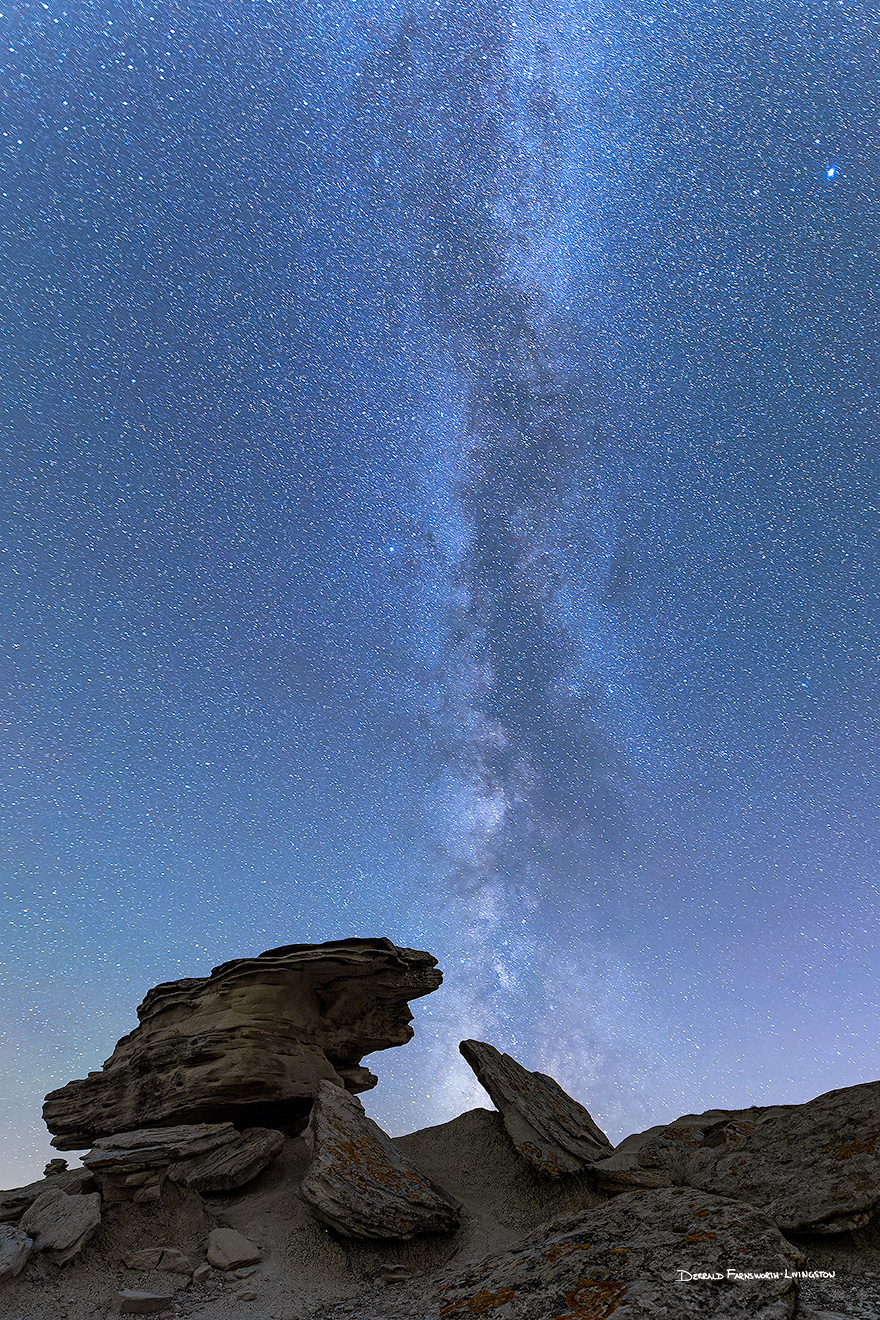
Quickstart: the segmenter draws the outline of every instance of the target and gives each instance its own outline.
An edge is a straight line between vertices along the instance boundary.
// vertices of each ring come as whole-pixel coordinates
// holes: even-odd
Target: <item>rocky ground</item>
[[[463,1206],[458,1230],[399,1241],[351,1241],[321,1224],[297,1193],[312,1158],[304,1137],[288,1139],[281,1155],[246,1189],[225,1194],[202,1194],[169,1183],[155,1202],[124,1201],[106,1206],[101,1226],[76,1259],[63,1266],[35,1254],[21,1275],[2,1284],[0,1312],[5,1320],[86,1320],[120,1313],[120,1293],[141,1292],[169,1299],[156,1313],[165,1320],[241,1320],[439,1320],[480,1314],[503,1320],[603,1320],[613,1314],[623,1320],[689,1320],[698,1317],[774,1320],[876,1320],[880,1313],[880,1233],[874,1225],[837,1234],[783,1236],[761,1212],[720,1196],[681,1187],[631,1192],[612,1198],[596,1189],[589,1173],[551,1180],[525,1162],[512,1146],[499,1113],[475,1109],[449,1123],[399,1138],[394,1146]],[[206,1270],[205,1244],[218,1223],[239,1232],[260,1251],[258,1263]],[[734,1265],[742,1272],[782,1274],[824,1271],[830,1278],[734,1282],[678,1279],[677,1272],[719,1273]],[[156,1247],[173,1248],[196,1276],[166,1268],[131,1268],[137,1254]]]

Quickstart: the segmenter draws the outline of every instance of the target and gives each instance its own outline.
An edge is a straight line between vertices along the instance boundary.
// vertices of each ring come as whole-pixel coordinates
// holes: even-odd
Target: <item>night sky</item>
[[[476,1036],[557,1077],[613,1138],[692,1110],[804,1099],[880,1075],[877,956],[880,465],[880,19],[866,0],[535,1],[245,0],[16,0],[0,5],[0,281],[2,288],[0,579],[0,913],[3,974],[0,1186],[37,1178],[51,1152],[39,1112],[45,1092],[101,1065],[150,986],[284,943],[379,935],[435,953],[446,976],[442,990],[414,1005],[416,1041],[367,1060],[381,1080],[365,1106],[392,1134],[436,1123],[487,1099],[456,1052],[459,1039]]]

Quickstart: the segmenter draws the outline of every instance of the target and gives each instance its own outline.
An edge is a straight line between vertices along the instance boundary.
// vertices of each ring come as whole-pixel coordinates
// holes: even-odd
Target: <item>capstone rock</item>
[[[345,1236],[356,1238],[408,1239],[418,1233],[448,1232],[458,1226],[460,1205],[412,1164],[375,1122],[367,1117],[358,1099],[336,1085],[322,1082],[306,1134],[313,1151],[312,1161],[300,1188],[300,1195],[321,1221]]]
[[[33,1240],[35,1252],[48,1252],[51,1260],[57,1264],[64,1264],[80,1252],[101,1223],[101,1196],[96,1193],[70,1196],[59,1188],[51,1188],[41,1194],[23,1215],[20,1226]]]
[[[500,1112],[506,1129],[517,1151],[537,1169],[552,1177],[581,1172],[596,1160],[612,1152],[612,1143],[596,1124],[587,1109],[568,1095],[554,1079],[538,1072],[530,1072],[508,1055],[483,1042],[467,1040],[460,1043],[460,1051]]]
[[[240,1127],[261,1126],[296,1132],[304,1125],[320,1082],[325,1079],[356,1093],[371,1088],[378,1080],[361,1063],[362,1055],[408,1042],[413,1035],[408,1001],[434,991],[443,980],[431,954],[394,946],[388,938],[339,940],[319,945],[290,945],[220,965],[207,977],[166,982],[149,991],[137,1011],[140,1025],[120,1041],[102,1068],[47,1095],[43,1113],[57,1149],[86,1149],[102,1137],[139,1128],[230,1121]]]
[[[592,1165],[599,1186],[608,1191],[686,1184],[743,1201],[760,1208],[784,1232],[837,1233],[865,1227],[880,1207],[880,1162],[877,1155],[880,1138],[880,1080],[828,1092],[804,1104],[731,1111],[712,1110],[700,1115],[689,1115],[627,1138],[609,1157]]]
[[[10,1225],[2,1225],[0,1229],[0,1284],[18,1275],[27,1263],[34,1245],[32,1238],[21,1228]]]

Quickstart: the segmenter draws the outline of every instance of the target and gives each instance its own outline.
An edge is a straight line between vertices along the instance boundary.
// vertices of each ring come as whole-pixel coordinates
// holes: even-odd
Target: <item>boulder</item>
[[[299,1193],[321,1221],[345,1236],[356,1238],[383,1238],[408,1239],[417,1233],[446,1232],[458,1227],[460,1205],[416,1168],[394,1145],[380,1127],[366,1116],[361,1103],[353,1096],[333,1083],[322,1083],[313,1109],[306,1136],[312,1148],[312,1160]]]
[[[605,1320],[613,1314],[637,1320],[793,1320],[797,1311],[798,1284],[792,1276],[803,1264],[803,1257],[759,1211],[732,1200],[685,1189],[663,1189],[622,1195],[601,1206],[583,1210],[533,1231],[516,1247],[475,1262],[447,1267],[426,1286],[400,1284],[381,1310],[382,1320],[466,1320],[474,1314],[497,1314],[513,1320]]]
[[[276,1130],[263,1128],[251,1128],[242,1133],[237,1140],[205,1155],[197,1156],[172,1164],[168,1177],[174,1182],[183,1184],[200,1192],[217,1192],[231,1190],[244,1186],[250,1182],[279,1155],[284,1146],[284,1136]]]
[[[31,1237],[19,1227],[4,1224],[0,1229],[0,1282],[4,1282],[18,1275],[27,1263],[34,1245]]]
[[[460,1044],[460,1051],[500,1112],[506,1129],[517,1151],[537,1169],[552,1177],[581,1172],[593,1162],[612,1152],[612,1143],[595,1123],[587,1109],[572,1098],[549,1076],[527,1070],[507,1054],[503,1054],[491,1045],[467,1039]]]
[[[236,1230],[221,1227],[214,1230],[209,1234],[206,1245],[207,1261],[216,1268],[227,1271],[258,1263],[262,1258],[262,1252],[260,1248]]]
[[[303,1126],[320,1082],[325,1079],[356,1093],[374,1086],[377,1079],[360,1062],[364,1054],[408,1042],[413,1035],[408,1001],[434,991],[443,980],[430,953],[395,947],[388,939],[347,939],[318,945],[291,945],[220,965],[207,977],[166,982],[149,991],[137,1011],[140,1025],[120,1041],[102,1069],[48,1094],[42,1114],[58,1149],[86,1149],[105,1136],[147,1127],[230,1121],[240,1127],[261,1125],[295,1132]]]
[[[34,1252],[48,1251],[50,1260],[57,1264],[64,1264],[80,1252],[101,1223],[101,1197],[97,1193],[72,1196],[57,1188],[51,1188],[41,1194],[23,1215],[20,1226],[33,1240]]]
[[[10,1190],[0,1191],[0,1223],[16,1222],[33,1202],[48,1189],[59,1189],[70,1195],[94,1191],[97,1185],[94,1177],[89,1169],[85,1168],[56,1172],[26,1186]]]
[[[627,1138],[609,1157],[592,1165],[599,1186],[608,1191],[686,1184],[738,1199],[762,1209],[783,1232],[837,1233],[864,1227],[880,1207],[880,1163],[876,1157],[880,1132],[880,1081],[828,1092],[805,1104],[731,1111],[712,1110],[700,1115],[686,1115],[669,1124]]]

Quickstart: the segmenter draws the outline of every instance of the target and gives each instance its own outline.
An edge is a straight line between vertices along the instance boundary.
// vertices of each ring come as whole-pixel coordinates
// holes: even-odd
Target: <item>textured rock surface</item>
[[[612,1144],[595,1123],[587,1110],[565,1092],[553,1079],[538,1072],[529,1072],[510,1056],[485,1043],[467,1039],[460,1044],[460,1051],[500,1112],[509,1135],[519,1153],[542,1172],[554,1177],[583,1171],[588,1165],[612,1151]]]
[[[151,989],[137,1010],[140,1025],[120,1042],[101,1070],[48,1094],[42,1114],[58,1149],[85,1149],[107,1134],[178,1123],[233,1121],[239,1126],[267,1126],[293,1131],[304,1123],[320,1080],[331,1080],[356,1093],[374,1086],[377,1078],[359,1064],[363,1054],[405,1043],[413,1037],[408,1001],[436,990],[442,979],[431,954],[396,947],[388,939],[355,939],[316,945],[291,945],[220,965],[209,977],[168,982]]]
[[[687,1115],[670,1124],[625,1139],[609,1159],[593,1165],[601,1186],[611,1190],[685,1183],[739,1199],[760,1208],[785,1232],[837,1233],[864,1227],[880,1206],[880,1164],[877,1153],[880,1136],[880,1081],[828,1092],[805,1104],[734,1111],[713,1110],[701,1115]]]
[[[206,1254],[208,1262],[215,1267],[225,1271],[232,1270],[258,1263],[262,1258],[261,1248],[233,1228],[222,1227],[212,1231],[208,1238],[206,1246]]]
[[[22,1218],[20,1226],[33,1240],[35,1252],[48,1251],[55,1264],[63,1264],[79,1253],[101,1223],[101,1198],[97,1193],[71,1196],[59,1189],[49,1189],[34,1201]]]
[[[173,1182],[182,1183],[200,1192],[221,1192],[244,1186],[251,1181],[279,1155],[284,1145],[284,1136],[275,1129],[251,1128],[242,1133],[233,1143],[224,1145],[210,1153],[183,1160],[172,1165],[168,1175]]]
[[[424,1175],[394,1145],[389,1137],[365,1114],[359,1101],[337,1086],[323,1082],[311,1116],[307,1136],[312,1143],[313,1159],[299,1193],[324,1223],[349,1237],[410,1239],[414,1234],[445,1232],[457,1227],[459,1205]]]
[[[9,1225],[5,1225],[0,1228],[0,1283],[12,1278],[21,1272],[30,1256],[34,1244],[32,1238],[22,1229]]]
[[[90,1170],[82,1168],[66,1171],[60,1171],[23,1187],[0,1192],[0,1223],[17,1221],[31,1204],[48,1189],[59,1189],[71,1195],[94,1191],[96,1187],[95,1179]]]
[[[141,1171],[170,1165],[180,1160],[212,1154],[221,1148],[233,1146],[240,1137],[231,1123],[209,1124],[205,1123],[161,1128],[149,1128],[120,1133],[97,1140],[93,1148],[82,1157],[84,1166],[96,1173],[122,1173],[129,1175]]]
[[[380,1320],[467,1320],[473,1315],[487,1314],[502,1320],[621,1320],[794,1320],[798,1293],[796,1280],[784,1277],[802,1268],[802,1256],[761,1213],[740,1203],[686,1189],[665,1189],[621,1196],[607,1204],[571,1215],[535,1232],[513,1249],[442,1271],[428,1284],[397,1284],[391,1296],[365,1299],[364,1312]],[[774,1275],[768,1278],[728,1278],[728,1268],[742,1275]],[[708,1279],[680,1277],[681,1273],[722,1276]],[[327,1311],[328,1320],[344,1310]]]

